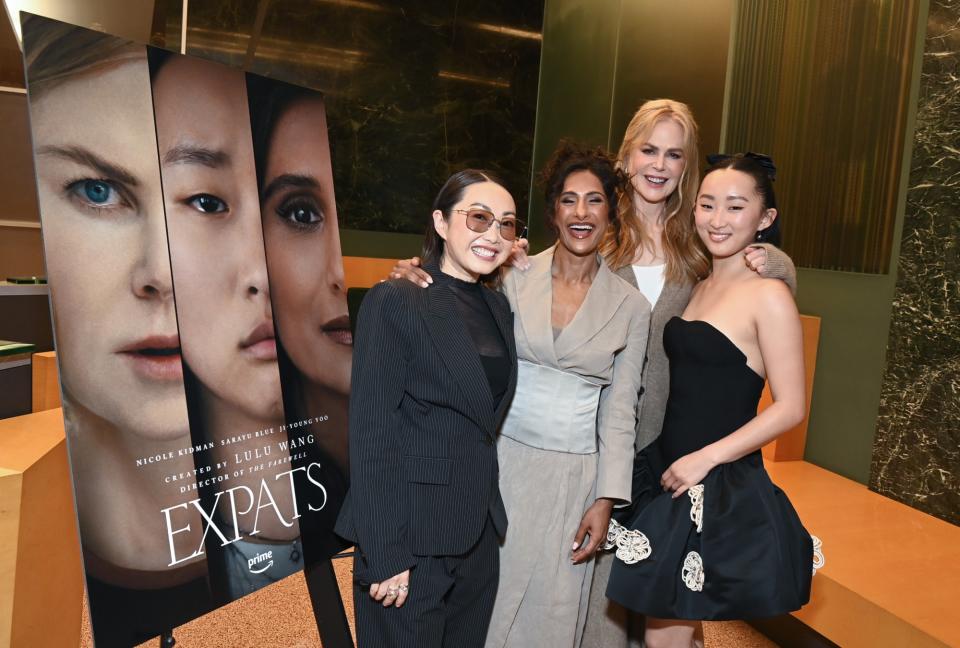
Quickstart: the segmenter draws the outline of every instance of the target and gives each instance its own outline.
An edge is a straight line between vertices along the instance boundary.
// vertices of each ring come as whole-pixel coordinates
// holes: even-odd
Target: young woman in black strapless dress
[[[712,257],[712,273],[696,286],[683,316],[673,318],[665,327],[664,342],[670,362],[670,393],[662,436],[638,457],[635,468],[635,515],[624,526],[612,525],[609,540],[617,555],[607,590],[608,598],[647,616],[646,647],[691,647],[700,620],[767,617],[799,609],[809,598],[815,545],[784,493],[771,482],[763,466],[760,447],[803,420],[805,408],[801,326],[794,300],[784,282],[760,277],[743,263],[743,249],[757,241],[778,243],[779,231],[772,183],[774,168],[768,157],[749,154],[720,159],[704,174],[695,209],[696,230]],[[756,411],[765,379],[770,382],[774,403],[758,415]]]

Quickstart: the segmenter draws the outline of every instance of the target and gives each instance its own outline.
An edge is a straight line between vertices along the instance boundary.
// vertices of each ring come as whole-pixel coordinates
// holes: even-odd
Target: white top
[[[665,284],[665,264],[649,266],[632,265],[633,270],[639,290],[650,303],[651,308],[655,306]]]

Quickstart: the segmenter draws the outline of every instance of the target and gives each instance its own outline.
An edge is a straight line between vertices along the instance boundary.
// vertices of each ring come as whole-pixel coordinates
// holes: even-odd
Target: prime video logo
[[[262,573],[273,566],[272,551],[273,550],[258,554],[252,558],[248,559],[248,568],[251,573],[256,574]],[[256,569],[254,567],[259,565],[263,565]]]

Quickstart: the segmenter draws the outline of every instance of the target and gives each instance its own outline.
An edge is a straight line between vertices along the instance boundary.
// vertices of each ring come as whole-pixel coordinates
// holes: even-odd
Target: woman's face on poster
[[[85,410],[119,428],[140,436],[164,441],[188,434],[188,427],[159,171],[153,126],[149,72],[144,48],[131,48],[108,63],[32,88],[31,111],[47,267],[55,310],[58,355],[69,405]]]
[[[173,57],[156,73],[153,91],[178,314],[184,359],[205,387],[224,403],[256,418],[274,418],[282,415],[278,367],[264,252],[244,73],[201,60]]]
[[[295,101],[283,111],[273,130],[265,168],[262,207],[263,228],[280,339],[294,364],[311,382],[345,395],[349,392],[352,346],[334,192],[325,107],[321,98]]]

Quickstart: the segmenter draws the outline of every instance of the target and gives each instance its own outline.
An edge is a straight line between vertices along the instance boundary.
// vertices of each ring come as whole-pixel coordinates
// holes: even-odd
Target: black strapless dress
[[[786,495],[769,480],[759,450],[738,460],[715,467],[699,484],[677,499],[660,488],[660,475],[677,459],[725,437],[755,417],[764,380],[746,365],[746,357],[726,336],[709,323],[672,318],[665,327],[663,342],[670,361],[670,392],[662,436],[636,457],[634,473],[634,504],[631,518],[611,525],[607,547],[617,549],[606,596],[632,610],[658,618],[696,620],[724,620],[769,617],[797,610],[809,600],[814,556],[814,540],[804,527]]]

